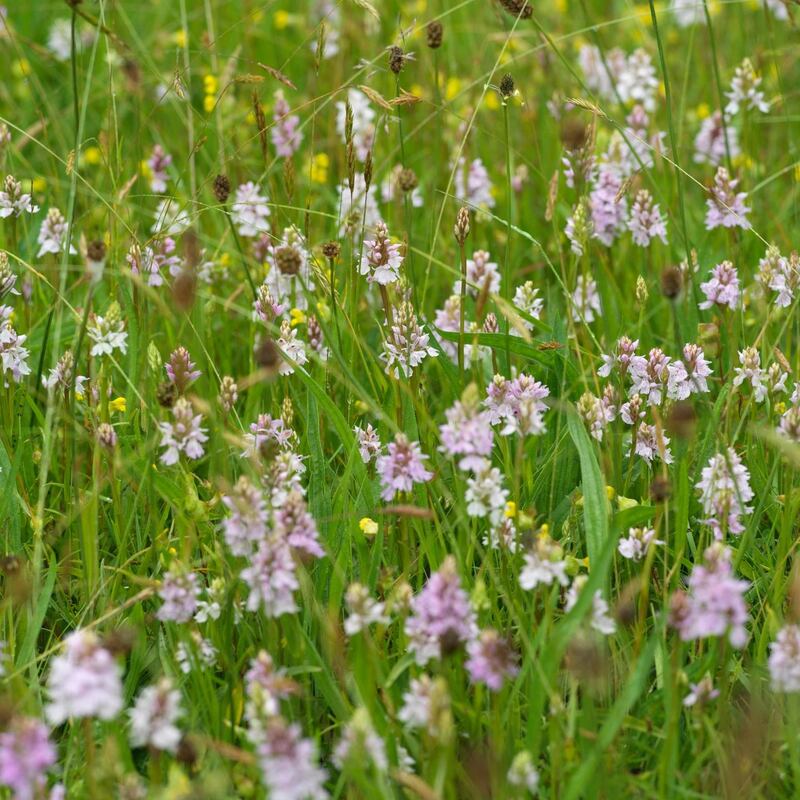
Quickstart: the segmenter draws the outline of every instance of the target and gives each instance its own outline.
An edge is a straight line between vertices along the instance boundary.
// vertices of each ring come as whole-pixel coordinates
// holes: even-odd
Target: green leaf
[[[371,492],[367,479],[365,466],[360,458],[352,458],[357,450],[357,444],[354,433],[349,426],[343,414],[330,398],[325,390],[311,376],[307,371],[298,365],[294,365],[294,372],[314,396],[322,411],[332,424],[349,458],[354,461],[353,468],[355,482],[367,495],[368,502],[372,503]]]
[[[540,350],[540,347],[548,342],[539,339],[529,342],[519,336],[509,336],[508,340],[511,353],[537,362],[549,368],[553,367],[557,364],[561,366],[565,364],[570,376],[574,376],[576,368],[572,362],[566,359],[563,346],[555,348],[546,347]],[[465,333],[465,343],[471,345],[477,344],[505,352],[507,338],[504,333]],[[438,336],[447,341],[458,343],[459,339],[459,333],[436,329]]]
[[[23,667],[33,660],[36,643],[52,596],[58,569],[58,562],[54,559],[49,566],[45,580],[40,589],[25,635],[16,663]]]
[[[587,785],[592,779],[596,779],[598,763],[605,750],[611,745],[626,716],[644,689],[649,676],[656,646],[660,639],[660,632],[654,632],[651,636],[640,655],[632,672],[628,677],[622,691],[607,715],[598,735],[596,743],[588,757],[583,760],[567,786],[564,800],[585,797]]]
[[[584,426],[576,413],[572,412],[567,415],[568,430],[579,454],[581,468],[585,532],[590,568],[597,563],[604,544],[608,539],[608,501],[603,477],[595,453],[594,446]]]

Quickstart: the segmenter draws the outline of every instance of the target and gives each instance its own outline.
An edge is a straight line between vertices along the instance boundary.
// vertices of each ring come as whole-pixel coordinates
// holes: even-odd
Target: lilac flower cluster
[[[631,452],[641,457],[650,465],[656,457],[668,465],[672,460],[668,438],[658,424],[647,423],[646,418],[649,409],[661,406],[666,402],[684,401],[695,394],[704,394],[710,391],[708,380],[712,371],[702,348],[698,344],[688,343],[684,346],[680,359],[674,360],[659,348],[652,348],[646,357],[637,353],[639,342],[624,336],[617,341],[614,352],[602,355],[602,366],[597,370],[600,377],[609,378],[613,376],[617,385],[623,389],[627,383],[627,401],[620,403],[616,400],[614,385],[608,385],[601,399],[587,393],[580,400],[578,410],[593,436],[600,441],[607,426],[618,416],[627,425],[632,426]]]
[[[705,550],[704,563],[695,566],[688,580],[688,592],[677,592],[672,598],[670,613],[671,624],[676,628],[684,641],[713,637],[727,636],[731,645],[739,650],[747,643],[748,635],[745,625],[749,620],[744,594],[750,586],[747,582],[734,578],[730,551],[718,543]]]

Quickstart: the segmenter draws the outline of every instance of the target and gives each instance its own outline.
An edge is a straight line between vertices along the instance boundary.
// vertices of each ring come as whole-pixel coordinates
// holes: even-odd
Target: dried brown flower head
[[[531,3],[526,0],[499,0],[500,5],[509,13],[521,19],[528,19],[532,16],[533,10]]]
[[[93,240],[87,247],[87,257],[90,261],[97,262],[103,262],[105,259],[107,251],[105,243],[103,240]]]
[[[443,39],[443,24],[437,20],[433,20],[426,26],[427,40],[427,46],[432,49],[437,49],[441,46]]]
[[[218,174],[215,178],[213,184],[213,189],[215,197],[220,204],[224,204],[229,198],[231,191],[231,183],[229,177],[223,174]]]
[[[403,192],[412,192],[418,185],[418,179],[416,173],[410,168],[403,168],[398,175],[398,185]]]
[[[157,388],[156,395],[158,404],[165,408],[172,408],[177,398],[177,387],[170,381],[163,381]]]
[[[510,73],[507,73],[502,76],[499,86],[500,93],[504,99],[507,99],[514,95],[515,91],[515,83],[513,77]]]
[[[405,64],[406,58],[405,54],[402,48],[398,46],[393,46],[389,48],[389,69],[395,74],[399,74],[402,70]]]
[[[330,260],[337,260],[341,251],[341,247],[339,243],[335,241],[327,241],[322,246],[322,252],[325,257]]]
[[[661,292],[667,299],[674,300],[679,296],[683,287],[683,274],[680,268],[676,266],[671,266],[664,269],[661,274]]]
[[[694,435],[697,419],[697,415],[691,402],[685,401],[681,401],[674,404],[669,413],[666,425],[668,432],[672,435],[682,439],[689,439]]]
[[[275,252],[275,263],[281,273],[285,275],[298,275],[302,264],[302,257],[296,248],[289,245],[284,245],[277,248]]]

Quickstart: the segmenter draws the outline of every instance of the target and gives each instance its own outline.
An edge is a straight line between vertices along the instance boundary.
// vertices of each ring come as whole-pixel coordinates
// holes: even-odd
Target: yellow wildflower
[[[453,100],[459,93],[462,86],[462,81],[455,77],[449,77],[445,87],[445,98],[449,101]]]
[[[378,523],[369,517],[363,517],[359,523],[359,528],[365,535],[370,536],[377,534],[378,530]]]
[[[330,309],[328,305],[324,300],[317,301],[316,307],[317,313],[319,318],[326,322],[331,318]]]
[[[83,155],[85,162],[90,165],[97,165],[101,163],[102,159],[102,154],[99,148],[95,146],[91,146],[84,151]]]
[[[428,94],[427,90],[422,85],[418,83],[411,84],[410,93],[417,97],[424,99],[427,98]]]
[[[109,403],[109,407],[110,411],[124,413],[126,410],[126,399],[120,396],[116,398]]]
[[[212,74],[205,74],[203,80],[204,93],[208,94],[216,94],[218,87],[218,79]]]
[[[330,163],[330,157],[325,153],[318,153],[313,156],[311,162],[310,175],[312,182],[323,184],[327,182],[328,176],[328,170]]]

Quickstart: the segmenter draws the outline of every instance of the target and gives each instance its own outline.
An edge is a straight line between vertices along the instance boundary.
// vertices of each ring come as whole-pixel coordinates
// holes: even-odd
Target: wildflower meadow
[[[800,797],[800,6],[793,0],[0,0],[0,598],[0,797],[16,800],[465,800]]]

